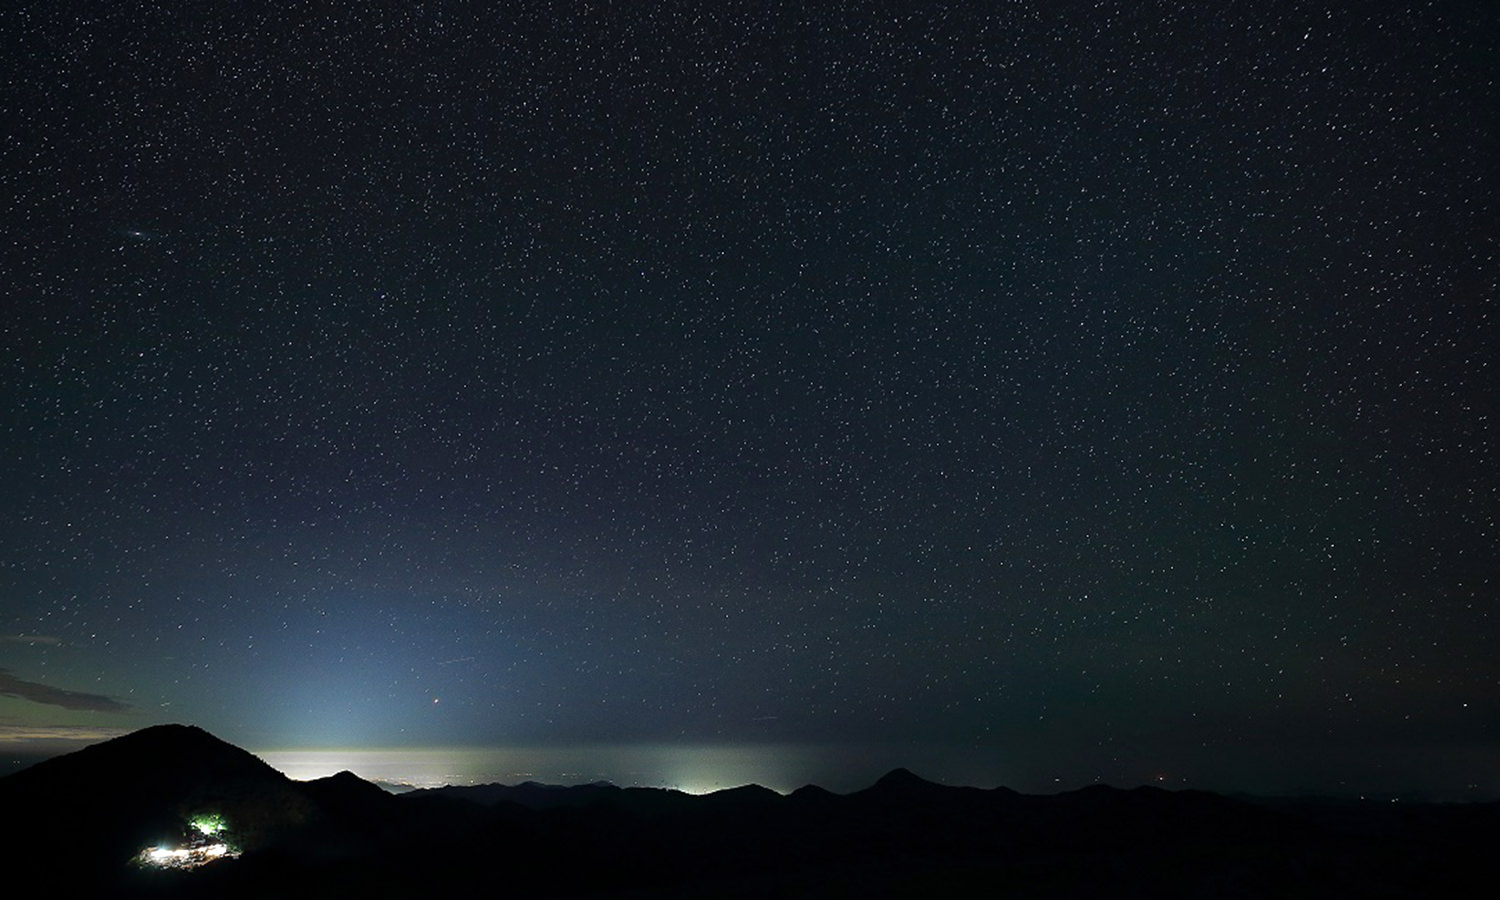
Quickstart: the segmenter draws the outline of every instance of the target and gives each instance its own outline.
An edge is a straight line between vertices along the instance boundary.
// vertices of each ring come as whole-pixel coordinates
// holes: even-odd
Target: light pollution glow
[[[347,770],[369,781],[426,788],[491,783],[515,784],[527,781],[566,785],[606,781],[622,786],[668,787],[690,793],[705,793],[754,783],[786,794],[810,782],[835,790],[856,790],[867,786],[903,759],[939,780],[1000,783],[975,772],[954,772],[936,755],[903,751],[903,756],[870,748],[858,749],[812,745],[712,745],[643,744],[600,746],[493,748],[477,747],[277,749],[256,752],[259,757],[294,780],[310,780]]]

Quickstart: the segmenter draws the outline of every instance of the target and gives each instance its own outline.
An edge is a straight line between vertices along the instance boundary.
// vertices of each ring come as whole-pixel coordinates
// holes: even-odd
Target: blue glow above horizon
[[[473,747],[288,749],[260,751],[256,754],[292,779],[309,780],[348,770],[366,780],[421,788],[492,783],[515,784],[529,781],[566,785],[605,781],[624,787],[663,787],[698,795],[754,783],[785,794],[811,783],[840,792],[862,789],[897,765],[916,765],[926,778],[994,787],[999,781],[974,766],[955,766],[937,751],[897,753],[894,749],[841,747],[825,745],[636,744],[562,747],[478,748]]]

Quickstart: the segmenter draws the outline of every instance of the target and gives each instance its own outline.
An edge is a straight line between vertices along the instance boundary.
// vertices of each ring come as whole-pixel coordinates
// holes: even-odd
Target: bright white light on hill
[[[232,858],[239,855],[222,842],[197,846],[175,848],[161,847],[152,847],[142,851],[138,858],[142,863],[161,868],[195,868],[225,858]]]
[[[137,864],[161,868],[175,868],[186,869],[195,868],[221,859],[238,857],[239,853],[226,839],[229,825],[223,814],[215,812],[193,814],[189,819],[185,846],[156,846],[143,849],[135,858]]]

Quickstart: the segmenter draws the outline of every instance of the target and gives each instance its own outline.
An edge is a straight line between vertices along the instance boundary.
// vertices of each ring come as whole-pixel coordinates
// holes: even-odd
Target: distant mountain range
[[[666,789],[527,784],[440,788],[393,795],[348,773],[294,783],[259,759],[192,726],[170,725],[144,729],[0,778],[1,863],[11,885],[21,871],[72,896],[318,897],[483,894],[487,896],[667,896],[1032,897],[1495,896],[1500,804],[1441,805],[1255,801],[1203,792],[1095,787],[1051,796],[938,785],[899,768],[864,790],[841,796],[810,785],[786,796],[753,785],[697,796]]]

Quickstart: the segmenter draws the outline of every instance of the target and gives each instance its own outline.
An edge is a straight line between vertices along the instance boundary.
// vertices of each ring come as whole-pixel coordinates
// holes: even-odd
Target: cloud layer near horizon
[[[128,733],[130,729],[88,726],[46,725],[29,726],[13,725],[0,725],[0,746],[45,743],[76,742],[91,743],[115,738]]]
[[[38,703],[56,706],[72,710],[107,712],[123,712],[131,709],[128,705],[108,696],[66,690],[17,678],[7,669],[0,669],[0,695],[10,696]]]

